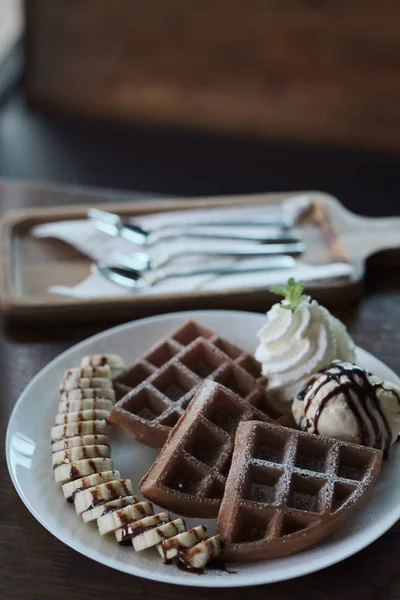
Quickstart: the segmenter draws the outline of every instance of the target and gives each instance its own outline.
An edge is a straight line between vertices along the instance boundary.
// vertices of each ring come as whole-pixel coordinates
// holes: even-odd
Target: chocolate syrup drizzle
[[[101,514],[101,516],[105,516],[104,515],[109,513],[114,512],[131,504],[128,500],[124,500],[124,498],[122,498],[120,503],[114,506],[105,506]],[[112,501],[108,501],[104,504],[106,504]],[[143,514],[145,514],[144,512],[143,510]],[[121,519],[122,521],[122,516]]]
[[[214,557],[210,560],[204,568],[198,568],[190,566],[186,561],[186,555],[187,548],[182,547],[178,553],[178,557],[177,566],[179,570],[198,575],[204,575],[207,571],[212,570],[218,570],[223,571],[230,574],[236,574],[237,571],[230,570],[226,567],[226,563],[222,560]],[[196,549],[195,545],[192,549],[192,553]],[[221,550],[224,545],[221,540]]]
[[[122,534],[121,541],[118,543],[121,545],[125,545],[129,544],[130,540],[144,533],[153,529],[157,529],[163,525],[171,521],[165,520],[148,526],[139,526],[135,527],[135,522],[126,524],[122,528]],[[158,530],[157,532],[160,537],[164,537],[162,531]]]
[[[64,449],[64,459],[54,465],[53,466],[53,470],[54,469],[63,464],[69,464],[70,462],[68,449]],[[80,447],[82,453],[82,457],[78,460],[88,459],[87,452],[87,447],[85,446]],[[94,453],[96,458],[102,458],[101,450],[98,445],[94,445],[95,448]],[[93,473],[97,472],[95,464],[91,458],[88,462],[93,471]],[[79,471],[75,469],[74,472],[79,475]],[[72,469],[71,471],[71,478],[72,476]],[[74,478],[78,478],[75,475]]]
[[[306,418],[306,431],[313,430],[318,435],[318,423],[322,412],[327,403],[338,394],[342,394],[355,417],[359,425],[362,437],[362,445],[371,446],[382,450],[385,458],[387,458],[393,437],[389,423],[383,410],[377,392],[378,388],[385,389],[382,384],[372,384],[368,377],[369,373],[359,366],[352,363],[333,363],[329,368],[321,372],[320,376],[325,375],[320,384],[311,390],[318,376],[313,377],[308,386],[298,395],[298,399],[303,402],[307,396],[305,414],[318,393],[332,380],[338,384],[329,392],[321,402],[315,414],[313,422]],[[361,403],[362,408],[369,420],[375,436],[375,441],[371,445],[371,439],[364,419],[358,405],[357,400]],[[376,413],[380,414],[385,430],[384,436],[376,417]],[[390,390],[396,396],[400,406],[400,397],[394,390]],[[351,392],[357,395],[356,401]],[[346,377],[346,381],[342,381],[341,377]]]
[[[195,545],[189,548],[181,544],[181,542],[175,537],[166,539],[161,542],[161,547],[164,554],[164,564],[169,565],[174,563],[174,559],[165,560],[165,556],[167,551],[173,548],[177,550],[177,562],[176,564],[179,570],[198,575],[204,575],[207,570],[221,570],[231,574],[238,573],[235,571],[228,570],[223,560],[213,558],[207,563],[206,568],[197,568],[190,565],[187,556],[187,552],[190,551],[192,555],[196,553],[196,544],[202,541],[197,531],[191,528],[190,532],[196,537],[197,541]],[[205,526],[202,526],[203,530],[207,530]],[[221,541],[221,548],[223,547],[223,543]]]
[[[177,551],[178,555],[183,552],[188,548],[181,544],[180,540],[174,537],[162,540],[161,544],[161,548],[165,557],[168,550],[174,549]],[[195,536],[196,540],[196,544],[201,539],[197,531],[193,528],[187,531],[191,533],[191,534]],[[203,525],[202,527],[203,531],[206,531],[206,527]],[[168,564],[173,561],[164,561]]]
[[[119,480],[119,485],[121,486],[123,493],[121,494],[118,493],[114,486],[114,481],[106,482],[105,485],[110,494],[109,498],[106,499],[99,497],[99,491],[95,487],[91,492],[92,504],[86,509],[88,510],[112,500],[115,500],[131,494],[124,480]],[[78,490],[74,492],[75,495]]]
[[[197,575],[204,575],[209,570],[218,570],[223,571],[230,574],[236,574],[238,571],[231,570],[226,567],[225,561],[216,558],[209,561],[205,568],[196,568],[186,564],[179,559],[177,563],[177,568],[182,571]]]

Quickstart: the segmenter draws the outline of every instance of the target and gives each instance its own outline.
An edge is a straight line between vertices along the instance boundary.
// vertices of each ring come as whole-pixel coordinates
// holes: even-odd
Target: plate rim
[[[263,574],[252,574],[249,578],[221,577],[211,581],[200,578],[190,579],[175,579],[160,572],[155,579],[151,572],[142,572],[141,568],[132,564],[130,570],[126,569],[124,564],[114,558],[108,557],[106,563],[103,557],[89,547],[83,547],[68,539],[45,521],[32,505],[25,495],[11,466],[10,455],[10,440],[12,424],[16,417],[19,407],[23,402],[25,397],[43,374],[52,369],[54,362],[73,350],[77,350],[89,342],[93,342],[107,334],[113,334],[130,326],[134,326],[139,323],[144,325],[149,322],[171,320],[177,317],[199,319],[203,316],[215,314],[222,314],[233,317],[241,315],[259,317],[266,313],[240,310],[206,309],[204,310],[190,310],[170,312],[129,321],[103,330],[71,346],[56,356],[35,375],[21,393],[14,406],[8,420],[5,439],[6,461],[8,472],[16,492],[28,510],[41,525],[55,537],[75,551],[107,567],[145,579],[189,587],[224,588],[263,585],[285,581],[317,572],[334,565],[352,556],[370,545],[388,531],[400,518],[400,504],[398,514],[394,512],[375,523],[367,539],[357,543],[357,538],[350,548],[344,551],[341,555],[325,560],[323,566],[319,566],[317,562],[308,567],[303,564],[292,567],[291,573],[283,578],[269,573],[267,578],[263,580]],[[394,383],[400,385],[400,377],[388,366],[376,356],[360,347],[356,346],[357,351],[379,363],[389,371]]]

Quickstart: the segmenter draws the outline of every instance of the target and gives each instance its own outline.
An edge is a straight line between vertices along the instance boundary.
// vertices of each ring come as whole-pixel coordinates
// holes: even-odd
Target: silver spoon
[[[138,246],[151,246],[162,240],[183,237],[196,237],[210,239],[237,239],[264,242],[300,242],[301,238],[298,232],[289,230],[293,225],[293,221],[278,215],[273,215],[256,220],[224,221],[192,222],[188,221],[180,226],[171,223],[153,231],[148,231],[137,225],[125,224],[118,215],[97,209],[92,208],[87,211],[88,216],[99,230],[116,237],[123,237]],[[266,227],[275,226],[274,229],[260,233],[249,231],[245,233],[235,230],[224,230],[224,227],[243,227],[241,226]],[[204,231],[204,227],[214,227],[219,230],[211,232]]]
[[[199,267],[190,267],[178,268],[162,271],[150,271],[144,272],[129,268],[116,266],[103,263],[96,264],[95,268],[100,275],[106,279],[121,286],[136,290],[140,290],[149,288],[168,278],[190,276],[208,274],[230,274],[252,272],[261,272],[272,269],[293,268],[295,264],[295,260],[289,256],[279,256],[271,259],[267,259],[261,263],[254,265],[247,265],[239,262],[233,265],[216,267],[209,266]]]
[[[230,247],[214,249],[210,247],[204,246],[198,249],[187,248],[183,249],[166,251],[154,257],[145,252],[135,252],[132,254],[124,254],[120,253],[116,254],[117,261],[122,265],[141,272],[158,269],[164,266],[175,259],[184,256],[242,257],[257,257],[279,255],[295,255],[302,254],[305,250],[305,244],[301,242],[291,243],[259,245],[247,245],[239,246],[238,244]]]

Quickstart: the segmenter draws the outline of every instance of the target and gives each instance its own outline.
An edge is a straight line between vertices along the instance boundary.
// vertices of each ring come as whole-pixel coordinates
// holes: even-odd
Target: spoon
[[[254,265],[249,265],[238,263],[227,266],[211,267],[213,266],[176,268],[166,271],[150,271],[144,272],[129,268],[100,263],[93,266],[101,276],[110,281],[124,287],[135,290],[140,290],[149,288],[168,278],[190,276],[208,274],[230,274],[252,272],[260,272],[272,269],[293,268],[295,264],[295,260],[289,256],[279,256],[272,259],[267,259],[261,263]]]
[[[99,230],[116,237],[123,237],[138,246],[151,246],[162,240],[174,238],[189,237],[220,239],[237,239],[264,242],[300,242],[301,238],[298,232],[288,230],[293,225],[292,221],[278,215],[261,218],[257,220],[246,220],[226,222],[217,221],[213,222],[193,223],[188,222],[179,226],[172,224],[153,231],[147,231],[138,225],[130,224],[124,224],[122,220],[118,215],[97,209],[91,208],[87,213],[89,218]],[[238,228],[243,226],[264,227],[270,227],[270,229],[262,232],[243,231],[224,229],[226,227]],[[215,231],[211,232],[204,231],[205,227],[215,227]]]
[[[213,248],[207,245],[200,248],[189,248],[166,251],[154,257],[152,257],[149,253],[137,251],[130,255],[119,253],[116,256],[118,263],[132,269],[142,272],[158,269],[164,266],[176,258],[184,256],[203,256],[226,257],[255,257],[294,254],[292,255],[302,254],[305,250],[305,245],[302,241],[296,243],[271,244],[263,245],[245,245],[241,246],[237,244],[234,246],[222,248]]]

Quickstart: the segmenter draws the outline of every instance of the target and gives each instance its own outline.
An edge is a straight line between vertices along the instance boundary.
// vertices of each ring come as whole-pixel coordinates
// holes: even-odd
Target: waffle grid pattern
[[[209,517],[216,516],[224,493],[227,475],[230,467],[235,433],[240,422],[254,419],[272,421],[269,417],[245,400],[223,386],[210,381],[203,384],[183,418],[170,436],[168,443],[161,451],[156,461],[140,483],[142,494],[165,508],[176,511],[185,516],[198,516]]]
[[[379,451],[280,427],[266,423],[252,422],[241,425],[237,434],[235,450],[225,495],[226,499],[221,508],[217,529],[228,545],[227,553],[231,557],[242,552],[261,551],[263,546],[281,544],[283,553],[275,552],[275,556],[286,554],[290,543],[284,548],[281,542],[288,542],[288,538],[297,533],[302,534],[302,547],[308,546],[307,537],[312,543],[316,542],[314,533],[309,534],[311,529],[321,532],[329,520],[332,525],[336,515],[339,519],[358,503],[368,488],[372,486],[379,472],[382,456]]]
[[[110,421],[133,433],[142,442],[150,446],[161,447],[172,429],[184,412],[202,382],[207,378],[222,384],[237,394],[272,419],[280,417],[271,403],[265,390],[266,379],[261,376],[259,365],[251,355],[212,331],[193,321],[185,323],[168,338],[149,351],[142,359],[137,361],[128,371],[113,382],[119,399],[110,415]]]

